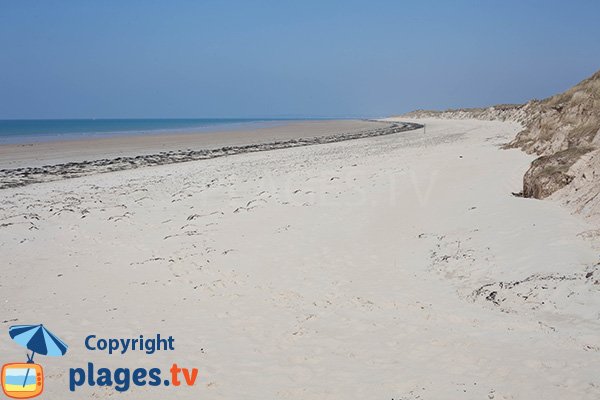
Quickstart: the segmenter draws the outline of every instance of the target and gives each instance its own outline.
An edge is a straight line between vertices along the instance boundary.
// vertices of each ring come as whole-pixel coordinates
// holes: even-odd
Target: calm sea
[[[45,141],[66,140],[82,138],[164,133],[199,132],[234,129],[242,129],[274,126],[285,123],[285,119],[53,119],[51,120],[0,120],[0,144],[15,143],[27,143]]]

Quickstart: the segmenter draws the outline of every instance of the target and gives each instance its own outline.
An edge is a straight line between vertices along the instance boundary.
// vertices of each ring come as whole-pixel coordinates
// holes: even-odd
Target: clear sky
[[[273,117],[318,117],[384,116],[421,108],[439,108],[492,105],[545,97],[568,88],[600,68],[600,1],[509,0],[387,1],[318,0],[166,1],[143,0],[59,1],[0,0],[0,118]]]

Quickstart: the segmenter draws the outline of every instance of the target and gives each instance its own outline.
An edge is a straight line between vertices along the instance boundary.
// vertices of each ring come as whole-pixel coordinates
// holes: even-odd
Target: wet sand
[[[29,184],[77,177],[99,173],[111,172],[137,168],[201,160],[246,153],[345,141],[362,138],[394,134],[420,128],[420,124],[371,122],[366,125],[357,121],[351,126],[342,126],[347,124],[301,124],[282,127],[266,132],[264,130],[250,131],[234,134],[229,133],[221,137],[217,134],[212,135],[202,142],[198,138],[202,135],[180,137],[176,140],[164,135],[165,150],[156,153],[155,138],[149,141],[144,137],[137,141],[136,152],[130,155],[115,156],[106,146],[114,146],[114,142],[119,143],[123,140],[105,140],[105,146],[97,145],[92,154],[86,154],[90,158],[83,161],[73,161],[91,149],[84,144],[73,142],[69,144],[75,147],[75,152],[65,154],[62,148],[69,148],[68,144],[55,150],[55,154],[68,161],[47,165],[0,169],[0,189],[22,186]],[[32,151],[30,158],[35,157],[36,152]],[[46,155],[53,153],[40,153]]]
[[[153,133],[145,135],[115,136],[104,138],[90,138],[75,140],[0,145],[0,169],[8,169],[40,166],[71,162],[80,162],[108,158],[127,157],[151,154],[167,151],[209,149],[225,146],[238,146],[276,141],[323,136],[333,134],[350,133],[362,130],[389,126],[390,123],[361,120],[322,120],[320,121],[290,121],[277,126],[260,128],[206,131],[179,133]]]

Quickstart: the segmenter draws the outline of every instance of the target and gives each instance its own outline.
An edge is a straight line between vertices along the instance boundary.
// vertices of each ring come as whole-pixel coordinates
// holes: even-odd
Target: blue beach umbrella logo
[[[48,356],[63,356],[69,347],[61,340],[41,324],[39,325],[21,325],[11,326],[9,329],[9,335],[14,341],[32,351],[31,357],[28,354],[28,362],[33,362],[33,358],[36,353]]]

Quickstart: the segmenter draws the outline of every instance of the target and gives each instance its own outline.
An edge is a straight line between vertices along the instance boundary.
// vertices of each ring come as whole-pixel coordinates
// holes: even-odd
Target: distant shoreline
[[[50,119],[28,120],[18,119],[0,120],[0,145],[15,144],[26,144],[61,141],[98,139],[132,136],[159,135],[164,134],[197,134],[216,131],[257,129],[284,125],[298,121],[322,120],[320,119],[251,118],[182,118],[180,119]]]
[[[26,145],[8,145],[0,146],[0,158],[4,160],[0,167],[0,189],[24,186],[30,184],[77,177],[100,173],[214,158],[229,155],[330,143],[363,138],[388,135],[421,128],[421,124],[389,122],[369,120],[342,120],[340,121],[307,121],[283,127],[273,127],[249,131],[195,135],[170,135],[142,136],[131,138],[107,138],[94,140],[53,143],[54,149],[46,143],[41,143]],[[126,155],[111,155],[111,145],[118,147],[133,139],[133,149],[138,145],[137,151]],[[56,156],[65,162],[34,164],[39,163],[41,155],[47,155],[49,150],[57,152]],[[77,159],[77,150],[81,152],[78,157],[87,155],[89,149],[97,149],[97,155],[81,160]],[[177,139],[172,143],[161,143],[164,148],[160,151],[153,150],[156,141],[167,141]],[[203,144],[189,140],[196,138],[206,139]],[[21,157],[13,152],[21,147]],[[102,144],[106,145],[103,150],[93,145]],[[16,164],[15,168],[5,167],[12,163]]]
[[[171,130],[142,134],[129,134],[80,137],[73,139],[68,139],[32,142],[0,144],[0,169],[6,169],[30,167],[39,167],[64,163],[89,161],[98,159],[137,156],[187,149],[194,150],[227,146],[236,146],[273,141],[351,132],[363,129],[370,129],[377,124],[386,124],[383,122],[360,120],[291,120],[271,125],[256,124],[238,125],[229,130],[230,125],[208,128],[201,130],[171,131]]]

